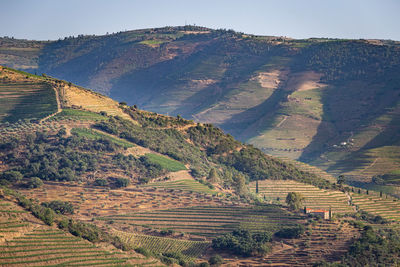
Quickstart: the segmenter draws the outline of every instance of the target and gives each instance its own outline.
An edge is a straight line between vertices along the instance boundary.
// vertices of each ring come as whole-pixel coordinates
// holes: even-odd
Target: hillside
[[[269,154],[297,159],[319,167],[335,175],[345,174],[353,180],[367,182],[375,175],[382,175],[400,170],[399,153],[399,97],[400,45],[395,41],[320,39],[296,40],[287,38],[256,36],[222,30],[214,30],[202,27],[187,26],[129,31],[102,36],[86,36],[70,37],[56,41],[41,42],[0,38],[0,64],[37,73],[44,73],[73,82],[147,110],[216,125],[240,140],[254,145]]]
[[[7,88],[7,95],[18,95],[21,91],[30,93],[30,99],[46,96],[45,101],[28,103],[15,101],[14,108],[21,110],[37,110],[47,105],[53,108],[51,113],[14,113],[9,109],[1,109],[4,120],[0,125],[1,136],[0,145],[0,199],[0,248],[4,253],[0,260],[3,264],[52,266],[62,264],[71,265],[164,265],[200,266],[220,252],[227,265],[249,264],[262,266],[281,264],[288,266],[299,266],[321,262],[347,262],[364,259],[366,255],[346,252],[366,235],[387,239],[390,234],[390,247],[396,248],[396,234],[390,231],[399,227],[398,201],[384,194],[378,196],[368,192],[333,184],[313,171],[302,171],[287,160],[283,161],[266,155],[252,146],[241,143],[212,125],[197,123],[177,117],[169,117],[117,102],[98,93],[46,75],[38,76],[2,67],[0,85]],[[330,208],[335,218],[326,221],[289,209],[283,200],[289,192],[299,192],[305,197],[304,206],[316,208]],[[375,262],[398,262],[399,256],[394,251],[390,257],[375,258]],[[226,251],[223,244],[232,238],[238,244],[234,251]],[[380,233],[363,227],[364,223],[379,228]],[[389,203],[394,212],[383,208]],[[35,90],[39,86],[48,90]],[[288,233],[298,233],[288,238]],[[217,246],[218,240],[225,240]]]

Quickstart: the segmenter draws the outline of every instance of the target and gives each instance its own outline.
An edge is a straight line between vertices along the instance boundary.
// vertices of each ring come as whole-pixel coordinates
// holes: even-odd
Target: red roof
[[[315,210],[310,208],[306,208],[306,211],[315,212],[330,212],[328,210],[324,210],[320,209]]]
[[[311,210],[311,212],[328,212],[330,211],[324,210]]]

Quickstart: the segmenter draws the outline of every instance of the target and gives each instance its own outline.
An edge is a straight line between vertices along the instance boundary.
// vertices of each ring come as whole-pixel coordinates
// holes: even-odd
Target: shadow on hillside
[[[361,130],[366,127],[376,127],[375,125],[371,125],[377,118],[387,112],[387,108],[395,105],[399,96],[391,86],[393,84],[375,84],[364,82],[353,82],[349,81],[339,85],[329,86],[324,90],[321,100],[323,104],[323,114],[321,123],[312,141],[304,150],[299,160],[305,162],[310,162],[316,160],[321,160],[320,156],[324,153],[330,151],[342,151],[346,148],[333,148],[334,145],[339,146],[342,141],[348,143],[352,136]],[[333,171],[340,170],[351,171],[362,165],[369,161],[368,157],[361,152],[365,149],[374,147],[393,142],[388,140],[382,142],[385,138],[378,136],[356,151],[349,151],[341,158],[335,160],[334,164],[329,167],[327,171]],[[383,132],[381,135],[388,137],[393,135],[393,129],[389,132]],[[385,125],[389,129],[393,128],[389,125]],[[363,140],[355,140],[359,142]],[[398,133],[395,138],[398,138]]]
[[[280,108],[279,102],[284,101],[291,92],[278,88],[272,93],[270,97],[260,104],[254,107],[233,116],[222,124],[220,125],[222,129],[233,134],[236,137],[241,140],[247,140],[258,135],[260,131],[261,132],[269,129],[273,127],[272,124],[276,115],[278,114],[274,112]]]

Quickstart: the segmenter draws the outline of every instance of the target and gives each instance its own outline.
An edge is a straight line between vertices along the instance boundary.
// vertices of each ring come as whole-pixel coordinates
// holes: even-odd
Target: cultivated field
[[[379,215],[384,218],[391,220],[394,220],[400,222],[400,199],[389,196],[384,196],[380,197],[378,193],[370,191],[369,190],[369,194],[362,194],[352,193],[352,202],[361,210],[366,211],[370,213],[375,215]]]
[[[349,197],[341,191],[323,190],[314,186],[305,184],[290,180],[264,180],[259,182],[259,197],[266,200],[267,202],[284,204],[286,197],[289,192],[297,192],[302,194],[305,197],[304,206],[315,209],[324,209],[328,210],[331,208],[333,213],[351,213],[355,211],[349,204]],[[251,190],[255,193],[256,183],[252,182],[250,185]]]
[[[81,184],[61,182],[46,182],[42,188],[29,190],[20,190],[29,197],[37,198],[41,202],[56,200],[70,201],[76,207],[77,211],[75,216],[81,219],[90,220],[99,216],[107,216],[134,212],[149,211],[174,207],[182,207],[204,205],[227,205],[240,202],[234,199],[230,199],[223,197],[214,196],[206,193],[201,193],[185,191],[174,189],[138,188],[133,186],[120,189],[112,189]]]
[[[133,233],[129,233],[121,231],[114,231],[113,233],[120,237],[122,241],[126,243],[134,248],[144,248],[154,253],[180,253],[184,256],[185,260],[191,260],[196,259],[204,253],[206,249],[210,247],[210,242],[198,241],[185,240],[170,238],[137,234]]]
[[[158,263],[155,261],[147,260],[140,256],[135,254],[133,256],[116,249],[104,248],[95,245],[81,238],[43,224],[43,222],[37,219],[11,201],[0,201],[0,266],[7,266],[83,266],[106,265],[130,265],[135,264],[152,265]]]
[[[159,229],[167,229],[192,235],[210,238],[232,231],[239,228],[255,231],[276,231],[284,227],[292,226],[304,220],[304,217],[286,212],[282,209],[275,206],[256,207],[224,206],[210,206],[199,206],[175,209],[161,210],[143,213],[122,213],[112,216],[102,217],[101,219],[107,221],[127,225],[141,226]]]
[[[19,120],[30,119],[41,119],[57,111],[57,104],[54,90],[48,85],[44,83],[34,82],[0,82],[0,122],[15,122]]]
[[[309,225],[305,234],[298,239],[281,240],[277,239],[273,241],[272,252],[264,257],[254,257],[249,259],[241,258],[229,258],[224,266],[307,266],[311,266],[316,262],[322,261],[339,262],[342,256],[348,252],[348,247],[359,235],[359,231],[345,223],[340,223],[328,221],[323,221]]]
[[[170,181],[158,182],[154,182],[140,186],[143,188],[158,188],[162,189],[181,190],[199,193],[214,194],[212,195],[217,194],[217,191],[211,189],[207,186],[196,181],[197,180],[191,179],[178,179],[180,180]]]

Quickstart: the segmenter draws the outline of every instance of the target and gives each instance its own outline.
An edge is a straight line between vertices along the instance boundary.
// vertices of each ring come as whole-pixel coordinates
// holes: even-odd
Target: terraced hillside
[[[0,66],[0,123],[9,122],[15,122],[19,120],[38,120],[56,112],[57,110],[57,104],[54,89],[44,82],[39,79],[34,79],[30,76],[26,75],[21,79],[15,76],[23,76]]]
[[[265,155],[258,149],[240,142],[210,124],[195,123],[182,118],[164,116],[119,103],[93,92],[53,78],[32,76],[21,72],[14,72],[13,79],[18,82],[27,78],[51,86],[60,105],[57,113],[39,121],[24,121],[0,124],[0,183],[13,189],[4,189],[0,209],[0,248],[1,252],[0,263],[20,265],[124,265],[159,265],[158,260],[146,259],[133,252],[133,248],[144,255],[155,257],[166,264],[188,265],[198,257],[204,263],[217,251],[210,247],[212,238],[237,230],[256,239],[264,234],[274,236],[261,249],[271,249],[269,261],[295,265],[299,262],[313,263],[318,253],[321,259],[336,261],[344,254],[357,230],[349,226],[340,227],[344,220],[326,222],[289,211],[282,204],[287,192],[298,191],[306,195],[308,207],[331,208],[334,213],[353,213],[344,193],[317,188],[334,188],[333,184],[319,176],[315,169],[297,168],[293,162],[284,161]],[[264,203],[254,199],[247,186],[254,190],[254,180],[261,180],[259,189],[267,192]],[[267,265],[265,257],[244,259],[223,255],[230,262],[247,262]],[[300,231],[292,241],[273,235],[278,231]],[[69,91],[82,94],[82,99],[71,101],[67,98]],[[102,245],[96,247],[80,238],[71,236],[68,232]],[[288,254],[290,259],[282,259],[284,254]],[[302,227],[306,227],[308,232],[302,233]],[[114,246],[128,251],[114,250]],[[252,250],[258,255],[262,251]],[[313,235],[314,229],[319,235]]]
[[[75,237],[58,230],[50,229],[41,229],[39,228],[22,236],[7,240],[7,244],[0,247],[1,251],[0,264],[6,266],[10,265],[17,266],[30,266],[37,265],[42,266],[67,265],[74,266],[72,265],[82,266],[82,264],[89,266],[92,265],[119,264],[127,263],[129,258],[119,252],[109,252],[95,246],[80,238]]]
[[[306,234],[299,239],[295,240],[277,240],[272,252],[268,255],[264,257],[255,257],[251,259],[227,259],[227,265],[271,266],[309,266],[322,261],[329,262],[340,262],[341,257],[348,251],[348,247],[355,239],[359,237],[359,231],[346,223],[340,224],[333,222],[325,221],[327,222],[320,222],[307,228]]]
[[[208,29],[203,27],[187,26],[129,31],[103,36],[82,36],[51,42],[40,42],[0,38],[0,64],[27,70],[47,73],[89,87],[132,105],[165,114],[180,115],[188,119],[215,124],[241,140],[253,144],[267,153],[301,160],[334,173],[352,174],[355,180],[368,180],[374,175],[400,169],[398,159],[399,143],[399,90],[400,82],[397,74],[400,69],[399,42],[380,40],[355,40],[321,39],[293,40],[289,38],[256,36],[229,31]],[[104,110],[114,115],[116,103],[98,103],[99,98],[88,93],[88,98],[79,104],[97,112]],[[74,98],[71,90],[70,100]]]
[[[0,203],[0,236],[0,266],[58,266],[62,265],[77,266],[112,265],[130,266],[133,264],[143,264],[151,266],[157,263],[157,261],[146,259],[137,255],[133,256],[116,249],[104,248],[95,245],[81,238],[48,226],[11,201],[6,201],[2,200]]]
[[[128,233],[120,231],[113,232],[118,236],[125,242],[135,248],[142,248],[147,249],[155,253],[182,253],[185,260],[193,260],[199,258],[210,246],[209,242],[198,241],[184,240],[154,236],[136,234],[132,233]]]
[[[164,209],[172,207],[184,207],[202,205],[206,204],[213,205],[227,205],[235,203],[240,204],[240,201],[223,197],[213,196],[208,193],[197,192],[193,191],[182,191],[178,188],[165,189],[143,188],[131,187],[119,189],[113,189],[90,186],[78,185],[71,183],[54,183],[48,182],[42,188],[30,190],[22,190],[28,197],[32,197],[42,202],[47,202],[53,200],[59,200],[68,201],[74,205],[77,209],[76,216],[81,219],[91,220],[94,217],[121,214],[132,212],[147,212],[156,209]],[[65,188],[71,189],[65,192]]]
[[[400,203],[398,198],[391,197],[386,195],[381,197],[378,193],[373,192],[369,192],[367,195],[364,190],[363,194],[359,194],[355,193],[352,194],[352,203],[358,207],[359,209],[375,215],[378,215],[386,219],[395,221],[400,222]]]
[[[289,213],[275,206],[258,207],[244,206],[246,207],[224,205],[226,206],[197,206],[186,208],[159,210],[152,212],[127,214],[123,214],[112,216],[102,217],[102,220],[109,221],[116,223],[131,225],[146,226],[158,229],[168,229],[197,236],[202,236],[210,238],[241,228],[257,232],[268,231],[276,231],[282,228],[293,226],[302,221],[305,217]]]
[[[302,194],[305,199],[303,205],[309,208],[329,210],[331,208],[333,213],[353,213],[354,209],[349,204],[350,197],[340,191],[326,190],[320,189],[314,186],[286,180],[276,181],[266,180],[264,181],[259,181],[259,191],[258,196],[261,198],[271,202],[284,204],[286,197],[289,192],[297,192]],[[256,182],[252,182],[250,188],[254,193],[256,189]]]
[[[156,188],[167,189],[178,190],[182,190],[200,193],[217,194],[218,192],[214,190],[213,190],[207,186],[196,181],[192,179],[178,179],[180,180],[171,181],[159,182],[155,182],[144,185],[141,187],[148,188]]]

